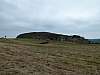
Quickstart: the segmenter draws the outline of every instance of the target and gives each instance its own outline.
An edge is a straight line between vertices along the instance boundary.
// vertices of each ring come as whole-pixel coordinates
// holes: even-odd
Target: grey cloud
[[[90,38],[94,37],[94,33],[92,36],[92,32],[96,33],[100,33],[100,13],[100,1],[98,0],[86,0],[82,1],[78,0],[0,0],[0,34],[1,36],[6,34],[7,35],[10,37],[11,36],[15,36],[19,33],[34,31],[47,31],[60,33],[69,34],[77,34],[87,37],[85,38]],[[95,35],[96,38],[100,36],[97,36]],[[88,33],[90,34],[87,34]]]

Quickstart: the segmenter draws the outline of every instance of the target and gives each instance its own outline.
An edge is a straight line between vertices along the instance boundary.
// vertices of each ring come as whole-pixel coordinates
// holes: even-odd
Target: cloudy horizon
[[[74,34],[82,36],[86,38],[100,38],[100,0],[0,0],[0,37],[6,35],[9,37],[15,37],[19,34],[21,33],[38,31],[47,32],[51,32],[64,34],[69,35],[74,35]]]

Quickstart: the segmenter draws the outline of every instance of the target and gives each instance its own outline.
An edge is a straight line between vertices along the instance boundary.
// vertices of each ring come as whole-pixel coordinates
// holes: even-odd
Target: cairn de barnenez
[[[88,43],[88,40],[83,37],[82,37],[78,35],[73,35],[71,36],[59,34],[47,32],[32,32],[28,33],[24,33],[17,36],[16,38],[20,38],[31,39],[41,40],[45,40],[58,41],[70,42],[79,43]]]

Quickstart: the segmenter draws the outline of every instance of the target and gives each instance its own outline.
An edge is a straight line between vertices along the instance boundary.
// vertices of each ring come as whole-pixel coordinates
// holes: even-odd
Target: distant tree
[[[6,39],[7,37],[5,34],[4,38]]]

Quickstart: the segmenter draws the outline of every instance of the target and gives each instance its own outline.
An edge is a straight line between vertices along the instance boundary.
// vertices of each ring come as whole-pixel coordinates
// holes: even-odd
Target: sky
[[[92,38],[90,39],[96,38],[100,38],[100,0],[0,0],[0,37],[2,37],[5,35],[7,35],[7,37],[15,37],[20,34],[22,33],[31,32],[51,32],[64,34],[69,35],[78,35],[82,36],[86,38]]]

